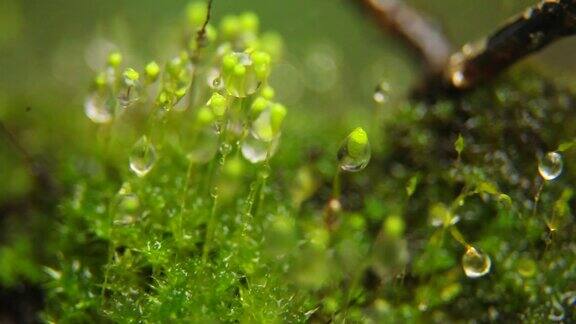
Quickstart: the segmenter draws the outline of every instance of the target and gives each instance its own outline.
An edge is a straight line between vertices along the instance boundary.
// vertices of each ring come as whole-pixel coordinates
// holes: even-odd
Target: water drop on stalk
[[[153,145],[145,135],[136,142],[132,150],[129,160],[130,169],[139,177],[143,177],[149,173],[153,167],[157,159],[156,151]]]
[[[557,152],[547,152],[539,161],[538,166],[538,170],[541,176],[546,180],[551,180],[555,179],[562,173],[563,167],[563,162],[562,155]]]
[[[212,69],[207,72],[206,80],[207,84],[211,89],[216,90],[220,90],[223,88],[223,84],[219,69],[215,68]]]
[[[191,143],[188,139],[184,139],[182,142],[185,146],[187,143],[190,147],[185,147],[186,151],[188,152],[187,157],[189,160],[197,163],[205,163],[211,160],[216,154],[219,148],[218,144],[219,140],[219,137],[215,130],[211,127],[205,127],[199,131],[196,140]]]
[[[483,253],[479,252],[475,247],[469,246],[466,251],[462,258],[462,266],[465,273],[467,277],[472,278],[476,278],[481,277],[485,275],[490,271],[491,265],[491,260],[489,256]]]
[[[271,142],[267,142],[260,140],[251,133],[244,139],[242,143],[241,150],[242,154],[246,159],[252,163],[257,163],[261,162],[274,155],[278,147],[279,140],[279,136],[275,137]]]
[[[361,127],[357,128],[345,139],[340,148],[337,155],[340,168],[345,171],[354,172],[364,169],[369,162],[371,157],[371,150],[368,138],[366,133]]]
[[[122,108],[128,108],[139,100],[139,95],[137,89],[139,85],[139,73],[134,70],[135,69],[127,68],[123,74],[124,81],[123,79],[124,86],[121,91],[118,97],[119,103]]]
[[[112,119],[115,102],[112,98],[108,98],[98,93],[94,93],[89,95],[85,102],[85,113],[88,118],[95,123],[100,123],[102,124],[110,122]]]
[[[181,88],[176,91],[176,100],[177,100],[173,106],[173,110],[180,112],[186,111],[188,109],[190,101],[190,93],[189,86],[186,86]]]

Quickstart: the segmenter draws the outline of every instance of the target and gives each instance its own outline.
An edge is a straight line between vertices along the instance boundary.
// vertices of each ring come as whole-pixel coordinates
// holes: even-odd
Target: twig
[[[206,43],[206,29],[210,20],[211,17],[212,5],[213,0],[209,0],[207,6],[207,12],[206,17],[202,26],[197,32],[195,42],[196,40],[196,47],[191,59],[196,60],[200,59],[199,58],[199,53],[201,48],[205,47]]]
[[[212,6],[213,0],[209,0],[207,6],[207,10],[206,17],[202,26],[198,31],[195,39],[196,45],[194,49],[190,55],[190,61],[193,65],[197,65],[200,60],[201,54],[201,49],[206,46],[206,29],[209,23],[211,16]],[[196,101],[197,94],[194,90],[196,86],[197,72],[197,68],[195,67],[192,72],[192,76],[189,88],[189,97],[188,108],[192,108],[193,105]]]
[[[451,44],[440,29],[428,19],[423,16],[415,10],[407,5],[403,1],[393,0],[360,0],[365,7],[372,13],[380,27],[387,31],[395,35],[414,51],[418,57],[422,60],[427,73],[436,73],[442,70],[448,61],[452,48]]]
[[[454,96],[472,89],[485,82],[494,78],[509,67],[527,56],[538,51],[559,39],[576,33],[576,0],[544,0],[511,19],[506,24],[491,35],[475,43],[468,43],[446,60],[440,69],[438,64],[442,63],[440,59],[433,59],[442,57],[438,48],[445,49],[447,43],[439,31],[426,24],[426,20],[415,11],[404,5],[399,5],[397,0],[361,0],[376,17],[380,25],[393,33],[400,35],[408,46],[416,49],[428,68],[424,81],[413,92],[413,98],[433,100],[445,96]],[[433,42],[439,42],[439,47],[432,46]]]

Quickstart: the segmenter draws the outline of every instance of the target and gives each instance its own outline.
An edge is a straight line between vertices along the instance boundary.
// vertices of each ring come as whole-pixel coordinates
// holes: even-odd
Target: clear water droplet
[[[213,128],[207,127],[201,130],[200,130],[195,141],[191,144],[189,140],[185,139],[181,142],[185,145],[189,144],[187,145],[190,147],[184,147],[188,153],[187,158],[197,163],[205,163],[211,160],[216,154],[218,150],[218,146],[219,138],[218,134]]]
[[[277,150],[280,136],[278,136],[269,142],[262,141],[258,139],[251,134],[249,134],[242,143],[241,150],[242,154],[246,159],[252,163],[258,163],[264,161],[268,157],[272,157]]]
[[[132,150],[131,154],[129,158],[130,169],[139,177],[143,177],[149,173],[153,167],[157,159],[156,151],[153,145],[145,135],[136,142]]]
[[[563,159],[561,154],[557,152],[548,152],[539,160],[538,170],[541,176],[546,180],[552,180],[557,178],[561,173],[563,169]]]
[[[270,109],[265,109],[254,121],[250,130],[253,136],[259,140],[266,142],[269,142],[273,140],[275,136],[274,131],[272,127],[271,113]]]
[[[349,151],[349,147],[348,142],[351,140],[349,135],[344,142],[340,147],[337,156],[339,163],[340,168],[345,171],[352,172],[356,172],[361,170],[365,168],[369,162],[371,158],[371,149],[369,143],[363,146],[362,152],[356,152],[353,154]]]
[[[216,68],[212,68],[207,74],[206,81],[207,81],[207,85],[214,90],[220,90],[223,88],[223,84],[222,79],[220,75],[220,70]]]
[[[390,95],[390,87],[388,83],[386,82],[382,82],[377,86],[375,91],[373,95],[373,100],[378,104],[383,104],[387,102],[388,102]]]
[[[126,109],[132,106],[137,102],[139,101],[139,95],[137,90],[135,86],[131,86],[122,90],[120,94],[117,99],[119,104],[122,108]]]
[[[102,124],[110,122],[112,119],[115,102],[112,98],[108,98],[98,93],[93,94],[89,95],[85,102],[85,113],[88,118],[93,122]]]
[[[181,112],[185,111],[189,108],[190,104],[190,98],[191,98],[189,89],[188,91],[187,89],[186,94],[185,94],[180,98],[178,100],[173,106],[172,108],[174,111]]]
[[[472,278],[476,278],[481,277],[485,275],[490,271],[491,265],[491,260],[489,256],[485,254],[480,252],[476,249],[470,245],[466,251],[462,258],[462,266],[465,273],[467,277]]]

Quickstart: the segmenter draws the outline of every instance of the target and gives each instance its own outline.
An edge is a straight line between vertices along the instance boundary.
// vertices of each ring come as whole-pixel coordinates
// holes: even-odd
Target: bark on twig
[[[427,73],[436,73],[442,70],[448,61],[452,48],[451,44],[440,29],[428,19],[402,1],[398,0],[360,0],[365,7],[370,11],[376,20],[380,27],[386,31],[395,35],[416,53],[417,56],[422,60]]]
[[[539,3],[527,9],[519,15],[509,20],[506,24],[491,35],[477,42],[464,45],[460,50],[450,56],[443,66],[438,69],[429,69],[424,80],[414,91],[414,98],[433,100],[443,96],[453,96],[473,89],[484,82],[494,78],[509,67],[527,56],[538,51],[559,39],[576,33],[576,0],[544,0]],[[384,27],[396,34],[410,32],[414,34],[402,37],[409,46],[423,49],[421,57],[424,62],[430,62],[430,53],[425,50],[434,46],[424,47],[418,45],[423,42],[417,38],[425,34],[417,28],[409,28],[411,23],[407,21],[407,25],[401,25],[406,19],[392,18],[400,12],[395,9],[397,5],[391,5],[397,0],[361,0],[375,16],[380,26]],[[445,38],[437,34],[439,30],[428,27],[430,31],[429,41]],[[408,9],[405,4],[402,11],[410,11],[413,17],[419,16],[416,11]],[[421,18],[413,18],[413,21],[425,21]],[[395,20],[396,24],[388,23]],[[420,28],[426,28],[423,24]]]

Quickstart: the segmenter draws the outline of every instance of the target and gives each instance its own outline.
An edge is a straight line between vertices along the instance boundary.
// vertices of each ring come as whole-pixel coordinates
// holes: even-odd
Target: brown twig
[[[207,10],[206,17],[202,26],[198,31],[195,39],[196,45],[193,51],[190,56],[190,61],[193,65],[197,65],[201,58],[201,52],[202,48],[206,47],[207,40],[206,33],[206,29],[209,23],[211,16],[212,6],[213,0],[209,0],[207,4]],[[192,77],[189,88],[190,95],[189,96],[188,108],[192,108],[195,102],[198,95],[194,90],[196,86],[197,73],[197,69],[193,68]]]
[[[475,88],[484,82],[494,78],[509,67],[529,55],[540,50],[559,39],[576,33],[576,0],[543,0],[512,19],[490,36],[477,42],[464,45],[460,50],[450,56],[441,68],[428,70],[423,82],[416,88],[413,94],[418,99],[434,100],[443,96],[453,96]],[[397,0],[360,0],[374,13],[379,24],[394,33],[400,34],[409,47],[417,48],[423,61],[429,66],[432,61],[430,57],[434,57],[433,46],[423,47],[421,37],[426,34],[421,29],[430,29],[428,42],[434,39],[444,39],[436,28],[426,27],[424,18],[419,18],[416,11],[409,9],[404,4],[402,10],[397,10]],[[421,23],[412,22],[393,16],[402,14],[409,11],[413,20]],[[420,26],[420,28],[410,28],[410,25]]]
[[[415,52],[418,57],[423,61],[427,73],[437,73],[442,70],[448,61],[452,48],[451,44],[438,27],[411,7],[398,0],[360,0],[363,5],[372,13],[380,27],[396,36]]]
[[[196,40],[196,47],[194,52],[193,59],[197,60],[199,55],[200,49],[206,46],[206,29],[210,20],[211,17],[212,5],[213,0],[209,0],[207,4],[207,12],[206,17],[202,26],[197,32],[195,42]]]

